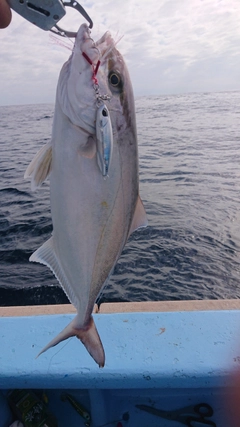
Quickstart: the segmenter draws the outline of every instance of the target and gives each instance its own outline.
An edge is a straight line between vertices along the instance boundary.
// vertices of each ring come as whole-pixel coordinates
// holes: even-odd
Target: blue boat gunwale
[[[40,389],[48,390],[53,410],[59,407],[61,391],[67,390],[86,403],[91,410],[94,426],[102,426],[128,410],[132,427],[149,425],[148,418],[135,408],[135,404],[148,402],[150,395],[157,407],[179,407],[191,402],[195,404],[205,400],[214,407],[214,419],[219,427],[230,425],[224,421],[224,409],[222,405],[222,397],[226,396],[229,385],[229,374],[235,366],[240,366],[240,348],[235,345],[240,327],[240,300],[196,300],[192,301],[172,301],[129,303],[104,303],[99,308],[95,307],[93,315],[106,351],[106,366],[100,370],[81,344],[75,339],[69,340],[50,350],[37,359],[35,357],[42,345],[47,342],[73,318],[76,309],[71,305],[13,307],[0,307],[0,362],[1,366],[0,389],[4,390],[18,388]],[[105,413],[106,402],[111,402],[111,413]],[[159,420],[152,420],[151,426],[159,426]],[[71,421],[73,426],[81,425],[78,417],[75,422]],[[63,412],[60,427],[66,425]]]
[[[80,385],[87,388],[130,387],[153,388],[161,384],[161,387],[200,387],[205,384],[216,385],[220,378],[223,384],[230,370],[237,366],[240,360],[240,349],[235,345],[240,326],[240,300],[204,300],[202,301],[185,301],[102,304],[94,316],[106,353],[106,366],[101,370],[86,351],[83,345],[75,338],[70,339],[49,350],[37,359],[35,358],[41,348],[72,320],[75,310],[71,305],[59,306],[9,307],[0,309],[0,342],[1,348],[0,361],[1,365],[0,388],[9,383],[9,387],[19,387],[36,382],[39,386],[50,387],[61,383],[64,388],[75,388]]]

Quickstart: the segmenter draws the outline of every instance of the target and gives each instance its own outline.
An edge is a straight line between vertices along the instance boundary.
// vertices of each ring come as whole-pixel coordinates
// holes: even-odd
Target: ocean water
[[[108,301],[180,300],[197,299],[223,299],[240,297],[240,92],[226,92],[136,98],[136,109],[139,143],[140,191],[148,216],[149,226],[134,233],[130,238],[117,264],[108,284],[102,293],[99,302]],[[0,305],[48,304],[69,302],[48,267],[28,262],[31,253],[50,237],[52,229],[50,210],[48,181],[35,193],[31,193],[29,181],[23,179],[25,169],[37,151],[50,140],[54,106],[50,105],[0,106]]]

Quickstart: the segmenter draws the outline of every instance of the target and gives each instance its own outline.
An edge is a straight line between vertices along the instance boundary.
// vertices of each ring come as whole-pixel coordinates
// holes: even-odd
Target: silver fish
[[[53,229],[52,237],[33,253],[29,260],[47,265],[54,273],[68,297],[77,310],[77,315],[67,327],[42,350],[40,354],[60,342],[72,336],[77,336],[83,343],[95,361],[103,368],[105,361],[104,350],[92,317],[92,312],[95,301],[110,275],[130,234],[136,229],[147,225],[146,214],[139,195],[137,139],[134,100],[130,78],[123,58],[116,48],[114,41],[108,31],[96,44],[91,38],[89,28],[84,23],[79,29],[72,54],[61,70],[57,90],[51,143],[42,148],[30,164],[24,176],[32,179],[32,189],[37,188],[50,173],[50,192]],[[97,139],[98,130],[97,111],[102,103],[107,107],[112,126],[112,142],[108,141],[107,161],[112,160],[107,179],[103,179],[103,166],[99,166],[97,148],[98,144]]]

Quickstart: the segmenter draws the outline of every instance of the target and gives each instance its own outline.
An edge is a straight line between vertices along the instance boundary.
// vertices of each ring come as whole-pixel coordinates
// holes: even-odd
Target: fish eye
[[[111,71],[109,74],[108,78],[109,82],[112,87],[112,88],[121,90],[122,88],[122,81],[121,77],[118,72],[114,71]]]
[[[119,77],[116,73],[112,73],[109,77],[110,82],[114,87],[118,86],[120,82],[120,78]]]

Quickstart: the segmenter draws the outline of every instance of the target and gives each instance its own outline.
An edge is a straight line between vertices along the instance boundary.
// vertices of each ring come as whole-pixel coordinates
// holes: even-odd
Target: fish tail
[[[89,322],[81,328],[78,328],[75,326],[76,322],[76,318],[65,328],[51,341],[41,350],[37,357],[52,347],[69,338],[75,336],[82,341],[87,350],[92,357],[99,366],[100,367],[104,367],[105,361],[105,355],[102,343],[95,325],[95,324],[93,319],[91,315]]]
[[[95,361],[99,366],[100,367],[104,367],[105,361],[105,355],[103,346],[92,316],[91,316],[89,322],[87,326],[81,329],[76,329],[77,333],[76,334],[77,338],[79,338],[86,348],[89,353]]]

